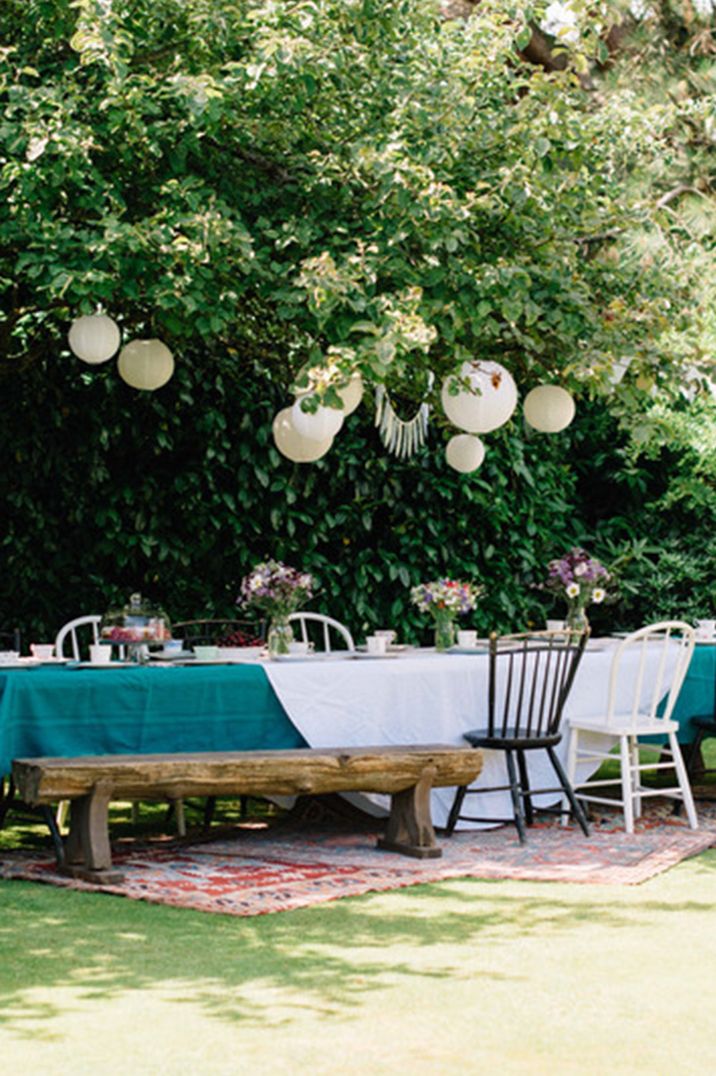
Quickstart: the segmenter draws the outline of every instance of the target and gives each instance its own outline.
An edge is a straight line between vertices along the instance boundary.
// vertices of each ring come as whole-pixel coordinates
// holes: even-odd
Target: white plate
[[[401,657],[401,653],[391,650],[384,653],[353,652],[351,656],[358,659],[370,659],[374,660],[377,659],[381,660],[386,658],[393,659]]]
[[[463,647],[456,645],[449,648],[448,653],[466,655],[485,654],[489,652],[489,646],[486,644],[479,644],[473,647]]]
[[[190,651],[175,651],[166,653],[160,652],[150,653],[149,658],[154,661],[170,662],[180,660],[184,660],[193,658],[193,653]]]
[[[134,667],[138,667],[136,663],[131,663],[107,660],[106,661],[98,662],[83,661],[70,663],[69,667],[75,669],[118,669]]]
[[[41,663],[39,659],[29,658],[20,658],[13,662],[5,661],[0,662],[0,671],[7,669],[26,669],[39,667]]]

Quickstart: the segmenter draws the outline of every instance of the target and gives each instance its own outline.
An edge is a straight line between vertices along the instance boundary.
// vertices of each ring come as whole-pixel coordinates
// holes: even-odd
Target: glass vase
[[[569,632],[580,633],[587,631],[589,627],[589,622],[586,613],[585,607],[577,604],[569,604],[567,612],[566,624]]]
[[[267,640],[267,646],[269,657],[273,658],[290,653],[290,645],[293,640],[293,631],[286,617],[276,617],[271,620],[268,631]]]
[[[435,622],[435,629],[434,633],[435,647],[436,651],[441,652],[448,650],[455,644],[455,630],[454,621],[450,615],[438,615],[434,616]]]

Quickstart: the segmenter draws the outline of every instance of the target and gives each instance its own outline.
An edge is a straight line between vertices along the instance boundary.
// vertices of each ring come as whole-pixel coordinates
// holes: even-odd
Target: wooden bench
[[[63,758],[51,757],[14,760],[12,772],[19,793],[25,802],[36,807],[64,800],[71,800],[70,829],[59,868],[72,876],[97,883],[121,880],[121,874],[113,870],[108,828],[108,806],[112,799],[180,799],[192,796],[240,796],[303,795],[352,791],[391,794],[391,809],[385,833],[378,841],[379,848],[420,858],[440,857],[430,814],[430,792],[433,787],[471,784],[482,769],[482,753],[474,749],[443,745],[310,749],[126,756],[116,755]]]

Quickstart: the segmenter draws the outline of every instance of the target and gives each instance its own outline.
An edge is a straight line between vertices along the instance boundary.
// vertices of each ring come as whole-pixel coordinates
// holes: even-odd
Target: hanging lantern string
[[[414,416],[408,420],[403,420],[397,415],[387,390],[383,384],[376,387],[376,408],[375,425],[382,441],[387,450],[403,460],[409,458],[422,447],[426,440],[427,435],[430,406],[427,402],[423,402]],[[434,374],[429,371],[427,395],[431,392],[434,382]]]

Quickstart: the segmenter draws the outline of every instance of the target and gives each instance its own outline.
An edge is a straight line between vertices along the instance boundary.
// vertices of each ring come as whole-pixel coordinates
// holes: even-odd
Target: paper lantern
[[[305,397],[300,397],[293,405],[291,409],[291,419],[295,431],[303,437],[310,440],[321,442],[333,437],[340,429],[344,420],[344,410],[319,405],[318,410],[312,413],[303,411],[301,407],[301,400]]]
[[[119,328],[113,319],[106,315],[97,314],[78,317],[71,325],[68,336],[69,345],[73,353],[84,362],[91,364],[100,364],[109,360],[116,352],[120,344],[121,336]]]
[[[173,355],[167,346],[157,339],[133,340],[123,347],[118,360],[119,374],[126,383],[135,388],[147,391],[153,391],[163,386],[172,376],[175,365]]]
[[[450,394],[450,384],[455,380],[451,377],[444,379],[441,395],[443,410],[450,421],[456,426],[471,433],[487,433],[505,424],[511,417],[516,407],[518,394],[514,380],[508,370],[498,363],[489,361],[464,362],[459,375],[468,380],[477,393],[460,390],[457,395]]]
[[[296,432],[292,422],[292,407],[281,410],[274,418],[272,429],[275,444],[279,451],[290,460],[300,463],[313,462],[319,459],[331,448],[333,441],[332,437],[319,441],[304,438]]]
[[[542,385],[530,390],[524,402],[524,415],[527,422],[534,428],[542,432],[551,433],[559,432],[566,428],[573,420],[575,413],[575,404],[573,398],[565,389],[555,385]]]
[[[344,417],[352,414],[357,408],[361,402],[364,390],[363,381],[360,374],[356,374],[350,380],[346,386],[338,389],[337,391],[343,402],[343,411]]]
[[[452,437],[446,447],[446,459],[449,465],[460,473],[469,473],[477,469],[484,460],[485,452],[485,447],[480,439],[470,434],[460,434]]]

